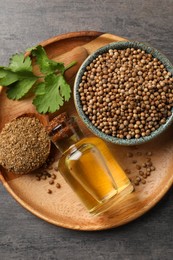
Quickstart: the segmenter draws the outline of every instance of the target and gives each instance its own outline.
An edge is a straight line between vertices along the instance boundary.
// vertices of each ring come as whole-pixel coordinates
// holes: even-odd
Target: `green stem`
[[[78,62],[74,61],[72,62],[65,67],[65,71],[72,67],[73,66]]]

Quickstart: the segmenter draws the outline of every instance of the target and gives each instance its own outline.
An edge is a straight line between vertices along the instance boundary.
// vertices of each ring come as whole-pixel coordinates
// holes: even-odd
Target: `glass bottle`
[[[78,196],[90,213],[97,214],[104,212],[114,204],[123,191],[123,196],[129,193],[133,190],[133,186],[122,169],[114,158],[104,142],[100,138],[94,137],[84,137],[74,118],[69,118],[66,113],[62,113],[51,121],[47,129],[50,137],[52,141],[61,153],[61,156],[58,163],[58,167],[59,171],[66,181]]]

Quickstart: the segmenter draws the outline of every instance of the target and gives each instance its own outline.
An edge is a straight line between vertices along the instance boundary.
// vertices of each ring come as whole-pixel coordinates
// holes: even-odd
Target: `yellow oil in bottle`
[[[130,186],[130,189],[133,189],[133,187],[129,179],[121,167],[112,154],[108,148],[104,141],[103,142],[100,138],[94,137],[88,137],[90,138],[85,138],[81,141],[84,143],[88,143],[88,142],[95,145],[95,146],[99,147],[99,149],[102,154],[105,158],[107,165],[109,169],[116,184],[118,192],[119,193],[123,190],[129,186]]]
[[[134,189],[126,175],[114,158],[103,141],[96,137],[88,137],[90,138],[85,138],[76,143],[75,146],[70,147],[66,152],[64,152],[59,162],[59,170],[67,182],[75,192],[88,209],[89,212],[98,213],[103,210],[101,209],[107,210],[106,203],[109,199],[109,208],[111,205],[110,200],[116,200],[116,194],[124,190],[123,195],[130,193]],[[98,151],[97,146],[99,149]]]
[[[63,159],[66,166],[71,175],[84,187],[84,189],[88,191],[97,201],[101,203],[106,200],[113,196],[117,193],[116,185],[114,181],[111,177],[111,175],[104,159],[97,148],[93,144],[87,143],[89,144],[78,144],[71,148],[70,151],[63,155],[64,159]]]

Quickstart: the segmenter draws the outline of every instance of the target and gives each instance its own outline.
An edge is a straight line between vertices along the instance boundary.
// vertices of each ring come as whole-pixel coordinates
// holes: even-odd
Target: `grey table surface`
[[[96,232],[83,232],[70,230],[52,225],[40,219],[33,215],[16,202],[8,193],[0,183],[0,260],[9,260],[13,259],[20,260],[38,259],[89,260],[114,260],[112,259],[125,260],[131,259],[138,260],[150,259],[157,260],[166,260],[173,259],[173,187],[164,197],[152,210],[138,219],[128,224],[121,227],[109,230]],[[128,1],[119,0],[115,1],[111,0],[92,0],[84,1],[52,0],[0,0],[0,65],[7,65],[8,59],[13,53],[24,51],[25,49],[53,36],[68,32],[88,30],[107,32],[131,39],[147,42],[160,50],[173,62],[173,0],[126,0]]]

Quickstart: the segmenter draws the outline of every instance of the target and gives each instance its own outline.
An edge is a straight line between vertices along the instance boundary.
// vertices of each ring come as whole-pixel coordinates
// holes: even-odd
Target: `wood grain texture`
[[[129,260],[162,259],[171,260],[173,253],[173,227],[172,223],[173,215],[173,190],[171,189],[163,199],[149,212],[142,217],[129,224],[116,229],[99,232],[77,232],[56,227],[47,223],[32,215],[17,203],[7,192],[1,184],[0,187],[0,210],[1,214],[0,223],[0,259],[20,259],[24,260],[33,259],[72,259],[76,260],[80,259],[107,260],[118,259]],[[172,26],[173,20],[172,16],[173,4],[172,0],[160,1],[162,0],[140,1],[131,0],[130,4],[125,1],[83,1],[51,0],[33,1],[35,0],[7,0],[1,2],[0,17],[0,22],[1,26],[0,35],[0,60],[1,65],[7,64],[9,56],[14,53],[21,51],[55,35],[67,32],[90,30],[109,32],[129,39],[133,39],[150,43],[164,53],[173,63]]]

